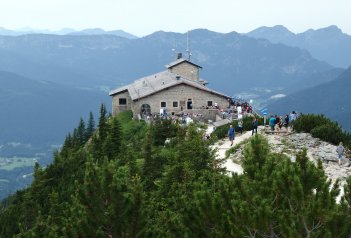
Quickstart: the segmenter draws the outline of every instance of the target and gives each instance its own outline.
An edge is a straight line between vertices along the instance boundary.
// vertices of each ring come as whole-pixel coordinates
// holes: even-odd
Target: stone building
[[[228,108],[230,97],[206,87],[207,82],[200,78],[199,72],[202,67],[188,60],[184,59],[180,56],[177,60],[166,66],[166,70],[152,75],[141,78],[128,85],[115,89],[108,94],[112,97],[112,114],[117,115],[121,112],[127,110],[132,110],[134,117],[166,112],[169,116],[182,111],[194,111],[202,110],[206,115],[206,108],[212,108],[217,105],[220,108]]]

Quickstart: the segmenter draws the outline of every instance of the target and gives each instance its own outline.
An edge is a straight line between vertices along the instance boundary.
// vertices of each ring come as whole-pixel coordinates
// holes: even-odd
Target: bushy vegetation
[[[238,122],[237,120],[233,120],[230,124],[224,125],[216,128],[216,129],[213,134],[215,136],[219,139],[222,139],[226,137],[228,132],[229,126],[232,125],[235,129],[236,134],[238,130]],[[244,116],[242,120],[243,122],[243,131],[247,131],[252,130],[252,122],[254,118],[255,117],[249,116],[245,117]],[[263,118],[259,117],[258,119],[259,125],[263,125]]]
[[[342,129],[338,124],[338,123],[331,120],[323,115],[305,114],[307,115],[302,115],[296,120],[292,123],[293,129],[297,132],[302,132],[311,133],[313,137],[319,138],[322,140],[332,143],[336,145],[341,142],[342,142],[351,149],[351,135]]]
[[[73,134],[68,136],[61,151],[55,153],[55,161],[45,169],[36,165],[33,183],[31,187],[17,193],[3,202],[0,212],[0,237],[7,237],[188,237],[348,237],[351,233],[351,179],[349,178],[339,205],[336,201],[339,191],[338,184],[332,185],[324,173],[321,163],[316,166],[307,159],[305,151],[298,155],[295,164],[283,155],[271,153],[267,142],[263,137],[257,135],[246,145],[243,163],[244,175],[226,176],[218,166],[214,153],[209,146],[209,141],[203,140],[203,132],[193,125],[185,128],[172,124],[172,141],[166,146],[156,138],[163,135],[164,130],[157,127],[168,127],[169,123],[150,125],[121,119],[107,117],[104,107],[101,108],[98,128],[90,138],[85,137],[87,131],[84,122],[80,124]],[[123,135],[126,126],[139,128],[137,137],[138,143],[134,137]]]

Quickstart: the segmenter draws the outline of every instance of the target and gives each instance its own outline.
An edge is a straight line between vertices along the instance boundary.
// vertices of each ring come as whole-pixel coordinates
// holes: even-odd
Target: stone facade
[[[182,63],[184,64],[179,64],[175,66],[170,68],[170,71],[173,73],[177,73],[175,74],[181,75],[187,78],[192,80],[197,81],[199,80],[199,67],[196,66],[191,64],[186,64]]]
[[[229,106],[229,102],[227,98],[208,92],[183,84],[184,85],[179,85],[169,88],[133,102],[131,106],[134,115],[140,114],[141,112],[142,105],[145,104],[149,105],[151,109],[151,113],[159,113],[161,108],[166,109],[167,113],[171,114],[179,112],[183,110],[190,109],[196,109],[207,108],[209,100],[213,106],[215,103],[221,108],[226,108]],[[121,96],[118,94],[113,97],[113,101],[117,101],[120,99],[114,99],[116,97],[120,98]],[[161,101],[166,103],[165,107],[161,106]],[[191,108],[189,108],[190,104],[189,98],[191,101]],[[177,105],[172,105],[175,101]],[[113,112],[114,116],[117,113]]]
[[[166,111],[168,115],[172,115],[182,111],[187,111],[192,110],[196,113],[201,109],[210,108],[217,106],[220,108],[228,108],[230,97],[205,87],[204,81],[199,76],[199,71],[201,67],[187,60],[179,59],[167,67],[167,70],[156,74],[139,79],[133,83],[109,92],[112,97],[112,115],[118,115],[121,111],[132,110],[134,117],[158,113]],[[204,111],[203,115],[209,115],[212,119],[212,114]]]
[[[113,115],[117,115],[121,112],[128,110],[131,110],[132,100],[127,90],[113,96],[112,99],[112,113]],[[126,99],[126,104],[121,104],[120,103],[120,99]],[[124,100],[122,100],[122,103],[123,103]]]

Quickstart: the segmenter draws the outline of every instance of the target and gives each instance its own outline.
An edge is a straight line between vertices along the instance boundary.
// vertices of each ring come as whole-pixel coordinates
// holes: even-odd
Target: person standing
[[[343,144],[341,141],[339,145],[336,150],[336,151],[338,155],[338,162],[340,166],[341,164],[341,160],[342,160],[345,149],[344,150]]]
[[[296,118],[296,113],[297,112],[293,111],[292,112],[290,115],[290,122],[293,122]]]
[[[272,114],[269,121],[269,124],[271,128],[272,131],[274,131],[275,123],[275,118]]]
[[[284,125],[286,129],[287,130],[288,130],[289,124],[289,115],[287,114],[286,113]]]
[[[228,137],[231,143],[231,147],[233,145],[233,141],[235,136],[235,132],[233,127],[231,124],[228,131]]]
[[[278,131],[280,131],[279,125],[280,121],[280,119],[276,114],[275,116],[275,129]]]
[[[238,125],[238,133],[239,131],[241,135],[243,131],[243,124],[242,120],[239,120]]]
[[[258,119],[256,118],[254,118],[252,124],[252,136],[255,132],[257,134],[258,123]]]
[[[279,118],[279,123],[278,124],[279,130],[281,130],[283,126],[283,119],[281,115]]]

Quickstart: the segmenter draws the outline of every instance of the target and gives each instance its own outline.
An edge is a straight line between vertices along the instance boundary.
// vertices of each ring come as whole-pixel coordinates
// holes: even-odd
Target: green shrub
[[[118,114],[117,118],[120,122],[122,127],[123,136],[125,140],[129,141],[132,137],[139,138],[143,138],[145,134],[147,129],[147,125],[144,121],[134,120],[132,111],[125,111]]]
[[[345,136],[343,132],[339,126],[336,125],[338,124],[333,124],[329,123],[329,124],[322,125],[314,128],[314,129],[311,130],[311,135],[316,138],[318,138],[324,141],[327,141],[335,145],[337,145],[340,141],[344,141],[345,140]]]
[[[299,116],[295,121],[294,120],[291,124],[296,132],[303,132],[310,133],[312,129],[313,129],[320,126],[328,124],[333,123],[330,119],[327,118],[323,115],[305,114],[307,115],[303,115]]]
[[[320,139],[324,141],[329,142],[336,145],[340,142],[343,142],[349,149],[351,146],[351,135],[343,130],[338,124],[338,123],[331,120],[323,115],[306,114],[301,116],[292,123],[293,129],[297,132],[304,132],[311,133],[312,136]]]

